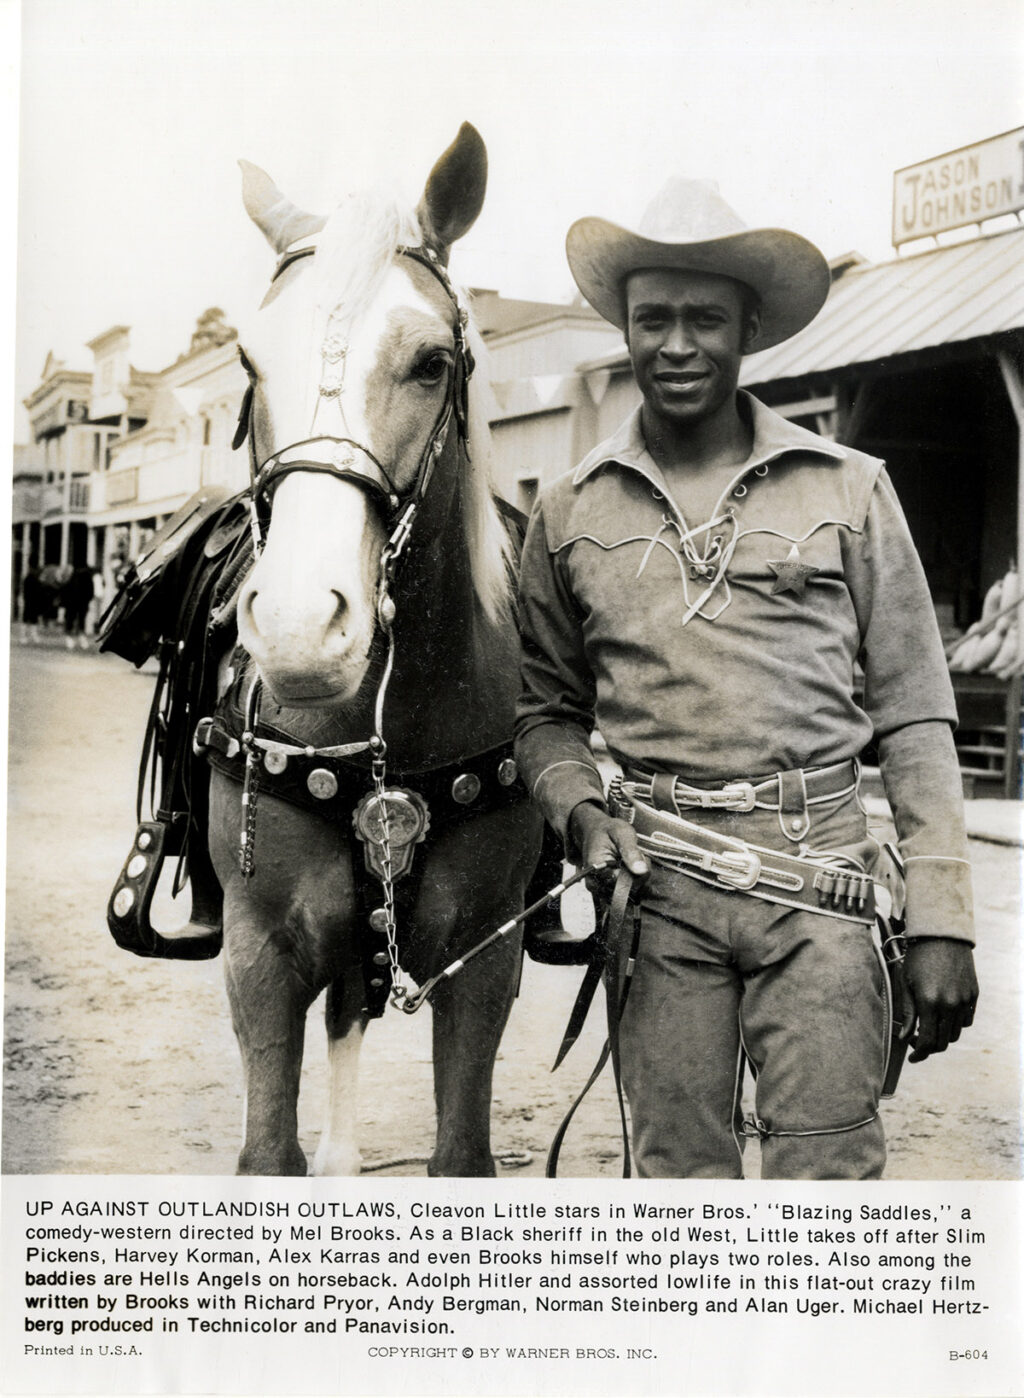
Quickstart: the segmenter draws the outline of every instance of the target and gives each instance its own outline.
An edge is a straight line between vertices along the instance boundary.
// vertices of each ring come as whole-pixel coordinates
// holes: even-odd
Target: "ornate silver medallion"
[[[360,801],[353,815],[353,825],[356,836],[364,845],[364,855],[367,869],[383,882],[385,877],[384,858],[384,842],[386,833],[390,849],[392,881],[406,873],[411,864],[416,844],[421,843],[430,827],[429,810],[423,797],[417,792],[402,788],[390,788],[381,795],[370,793]]]

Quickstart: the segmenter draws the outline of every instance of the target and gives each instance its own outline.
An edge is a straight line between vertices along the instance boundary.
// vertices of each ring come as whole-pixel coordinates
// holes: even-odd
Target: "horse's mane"
[[[402,213],[395,198],[374,191],[350,196],[331,213],[318,240],[317,255],[313,260],[318,309],[328,318],[355,319],[375,296],[399,246],[419,246],[423,236],[415,213]],[[514,547],[493,499],[494,474],[489,416],[491,393],[486,371],[486,354],[481,336],[471,322],[467,335],[476,367],[468,390],[468,461],[463,457],[462,521],[474,587],[485,615],[494,623],[509,615],[514,574]],[[457,289],[460,305],[469,304],[465,293]]]
[[[509,616],[516,570],[515,547],[493,498],[494,470],[488,408],[491,392],[487,371],[487,357],[482,338],[471,321],[468,336],[469,345],[475,361],[475,371],[469,385],[468,428],[468,450],[471,464],[465,475],[465,502],[464,525],[474,585],[486,615],[494,622]]]

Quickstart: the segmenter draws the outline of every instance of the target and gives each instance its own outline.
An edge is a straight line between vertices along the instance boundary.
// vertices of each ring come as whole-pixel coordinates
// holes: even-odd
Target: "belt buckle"
[[[673,788],[675,798],[679,806],[688,807],[698,806],[702,809],[748,812],[754,809],[756,801],[756,794],[753,784],[744,781],[729,783],[721,788],[707,790],[685,786],[681,791],[678,777]]]
[[[743,891],[753,888],[759,880],[761,873],[761,860],[751,849],[742,851],[727,851],[713,856],[712,867],[718,881],[732,888]]]
[[[721,791],[721,796],[726,799],[727,809],[739,812],[748,812],[754,809],[756,801],[756,795],[753,783],[743,781],[727,784]]]

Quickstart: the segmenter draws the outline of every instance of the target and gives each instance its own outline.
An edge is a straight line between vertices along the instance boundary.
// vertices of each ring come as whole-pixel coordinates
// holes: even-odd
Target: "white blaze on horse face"
[[[376,295],[354,323],[311,303],[311,284],[294,271],[295,285],[266,304],[250,343],[260,382],[255,412],[258,459],[291,444],[319,436],[346,439],[369,451],[401,493],[411,487],[445,404],[454,346],[450,302],[429,272],[402,258],[386,271]],[[352,699],[363,678],[375,629],[378,572],[385,531],[379,498],[360,484],[325,473],[299,470],[285,475],[276,486],[265,547],[244,588],[239,607],[239,638],[255,660],[272,695],[279,703],[321,705]],[[342,375],[337,372],[339,340],[343,342]],[[296,332],[296,322],[306,325],[305,344]],[[323,354],[329,336],[331,354]]]
[[[344,702],[353,697],[361,684],[374,632],[374,604],[381,529],[365,492],[358,486],[322,473],[295,472],[283,478],[274,494],[272,523],[263,552],[238,602],[239,640],[256,662],[267,687],[276,702],[293,706]]]
[[[409,491],[444,406],[454,355],[453,308],[441,286],[430,272],[401,256],[387,272],[378,295],[349,335],[345,361],[343,391],[335,398],[321,399],[317,415],[317,430],[336,435],[340,431],[371,450],[401,494]]]

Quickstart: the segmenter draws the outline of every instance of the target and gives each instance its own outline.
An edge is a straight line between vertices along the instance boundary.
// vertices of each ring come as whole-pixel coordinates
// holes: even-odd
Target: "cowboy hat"
[[[827,262],[819,250],[800,235],[781,229],[749,229],[724,200],[713,182],[678,178],[669,181],[648,207],[635,233],[596,216],[577,220],[568,231],[566,247],[570,269],[583,296],[605,319],[626,330],[625,280],[634,270],[670,268],[731,277],[751,287],[760,298],[761,327],[746,352],[760,351],[787,339],[810,322],[825,302],[831,281]]]

